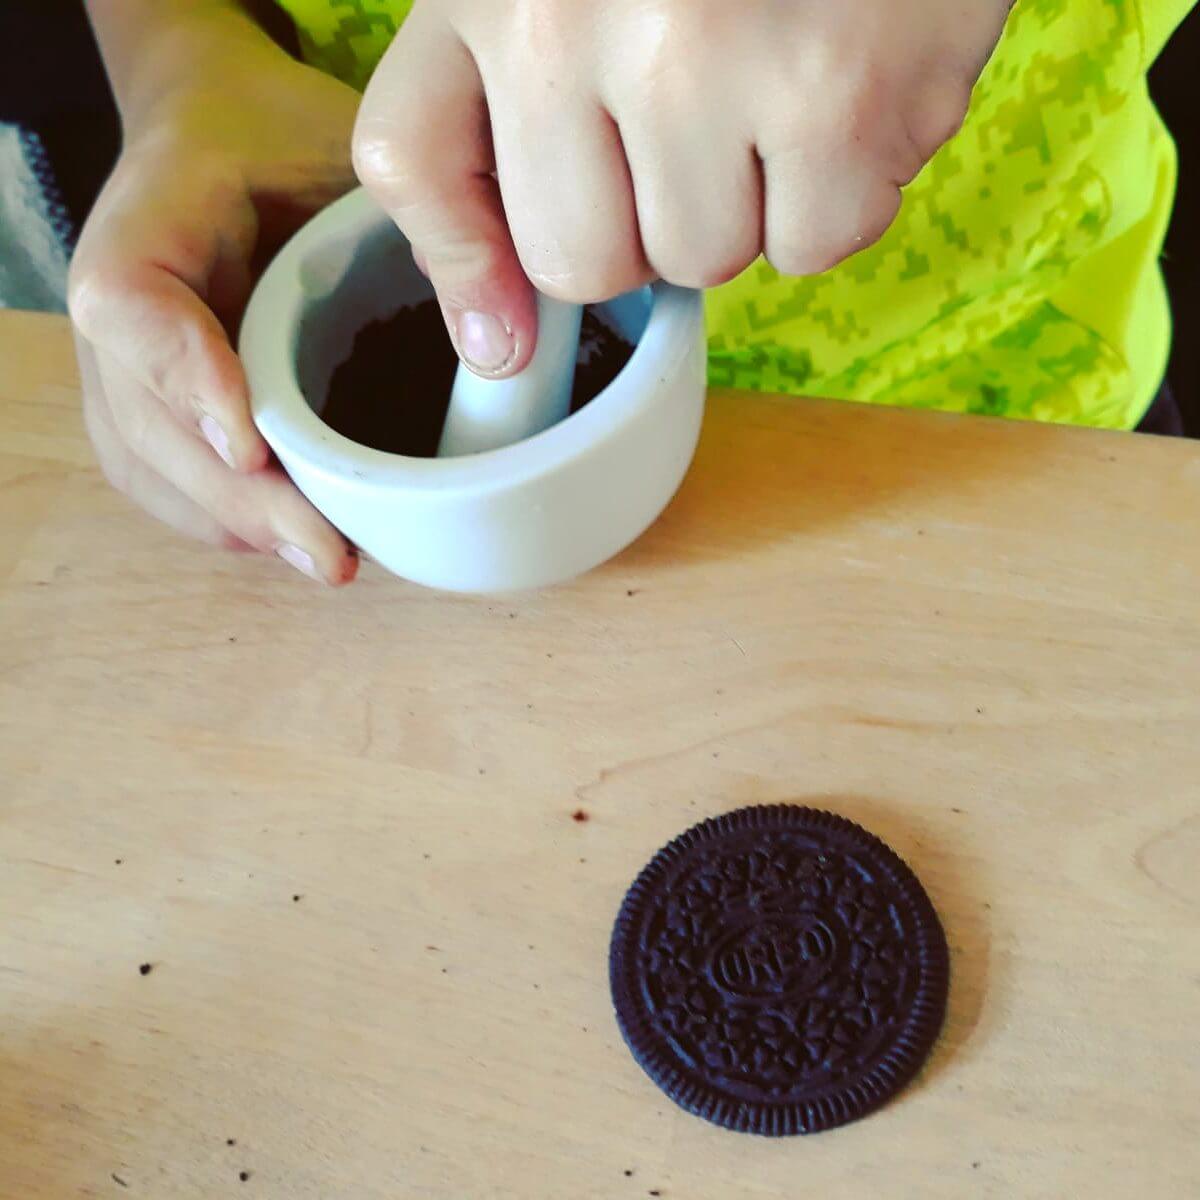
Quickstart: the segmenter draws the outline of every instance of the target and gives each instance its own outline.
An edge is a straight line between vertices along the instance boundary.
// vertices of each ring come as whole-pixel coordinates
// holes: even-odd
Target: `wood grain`
[[[1,314],[0,331],[0,1194],[16,1198],[260,1196],[282,1200],[731,1198],[1200,1196],[1200,628],[1200,460],[1191,444],[821,403],[714,394],[698,459],[680,497],[654,529],[620,559],[567,588],[500,601],[442,597],[373,572],[343,594],[320,591],[268,560],[229,557],[175,540],[102,485],[81,435],[66,326],[57,319]],[[697,819],[745,804],[784,800],[824,805],[871,827],[912,863],[944,916],[955,964],[948,1027],[929,1066],[900,1100],[861,1124],[808,1139],[772,1142],[725,1133],[673,1109],[630,1060],[609,1013],[604,956],[623,889],[658,846]]]

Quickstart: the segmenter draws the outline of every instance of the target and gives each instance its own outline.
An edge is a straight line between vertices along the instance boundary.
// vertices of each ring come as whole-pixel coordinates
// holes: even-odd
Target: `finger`
[[[498,187],[492,173],[494,165],[482,84],[473,59],[433,6],[417,5],[374,74],[361,106],[354,136],[354,159],[359,178],[424,258],[459,356],[476,373],[496,378],[514,375],[528,363],[537,338],[534,290],[522,270],[507,225]]]
[[[141,263],[117,268],[102,266],[80,270],[71,289],[71,314],[76,325],[87,340],[121,363],[122,368],[163,402],[185,428],[204,438],[228,465],[247,472],[262,468],[270,455],[250,416],[248,391],[242,367],[217,317],[185,283],[157,264]]]
[[[117,430],[104,395],[93,349],[76,334],[76,348],[84,396],[84,414],[85,424],[104,475],[109,482],[155,518],[182,534],[213,545],[242,548],[244,543],[166,480],[152,467],[132,454]]]
[[[270,468],[248,475],[231,474],[206,447],[178,426],[151,391],[124,371],[119,363],[100,352],[97,357],[100,376],[116,425],[132,454],[143,462],[169,466],[169,482],[223,527],[256,549],[272,552],[310,576],[330,584],[346,583],[355,576],[358,560],[340,533],[319,514],[279,468]]]
[[[912,99],[904,110],[905,132],[915,152],[918,168],[898,181],[907,184],[933,155],[959,131],[967,114],[972,94],[972,79],[943,69],[934,68],[924,73]]]
[[[885,233],[898,213],[901,201],[899,185],[879,175],[870,163],[797,148],[764,159],[765,211],[765,254],[772,265],[784,275],[818,275],[877,241]]]
[[[763,249],[763,213],[761,165],[754,149],[729,129],[723,129],[720,121],[708,122],[703,152],[697,154],[693,130],[697,124],[697,114],[682,112],[660,121],[621,120],[621,131],[632,174],[640,235],[646,258],[656,275],[681,286],[706,289],[728,282],[754,261]]]
[[[257,226],[251,203],[235,189],[219,189],[210,197],[177,196],[168,189],[153,200],[125,195],[127,187],[118,168],[85,232],[71,268],[69,307],[75,324],[90,343],[121,362],[125,369],[165,403],[184,427],[207,440],[232,467],[256,471],[268,461],[269,450],[251,420],[245,375],[225,329],[234,327],[250,285],[246,264]]]
[[[85,408],[85,422],[106,479],[116,488],[151,516],[184,536],[227,549],[254,549],[228,530],[171,484],[147,463],[136,458],[127,448],[100,403]]]
[[[492,109],[492,126],[498,177],[514,243],[526,274],[541,291],[566,302],[583,303],[605,300],[647,282],[654,275],[643,252],[629,166],[617,125],[594,97],[562,95],[551,81],[532,72],[527,80],[506,79],[488,92],[500,90],[511,99],[501,110]]]

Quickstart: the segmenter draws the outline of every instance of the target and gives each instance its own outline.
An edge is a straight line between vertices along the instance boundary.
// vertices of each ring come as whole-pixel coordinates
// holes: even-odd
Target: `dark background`
[[[1183,412],[1187,431],[1192,437],[1200,436],[1200,262],[1200,125],[1194,116],[1200,108],[1200,10],[1193,9],[1151,71],[1151,91],[1179,146],[1180,176],[1173,217],[1166,244],[1163,263],[1174,311],[1175,331],[1168,375]]]
[[[66,207],[76,225],[81,224],[117,152],[120,134],[108,86],[79,0],[37,0],[33,3],[0,1],[0,121],[14,121],[35,128],[47,148]],[[1169,376],[1190,434],[1200,437],[1200,229],[1200,126],[1191,116],[1200,106],[1200,12],[1192,12],[1151,72],[1151,90],[1180,147],[1180,185],[1163,261],[1174,309],[1176,333]],[[288,21],[269,0],[252,0],[282,42],[291,37]]]

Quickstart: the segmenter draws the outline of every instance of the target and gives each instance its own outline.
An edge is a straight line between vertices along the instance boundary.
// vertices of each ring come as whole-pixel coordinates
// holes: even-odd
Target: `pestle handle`
[[[531,363],[516,377],[503,380],[484,380],[459,364],[439,445],[438,457],[454,457],[499,448],[531,437],[565,418],[569,414],[583,308],[538,295],[538,340]]]

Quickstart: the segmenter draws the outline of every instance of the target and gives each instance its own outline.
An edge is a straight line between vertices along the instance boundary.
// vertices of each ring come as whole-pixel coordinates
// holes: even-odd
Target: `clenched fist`
[[[657,277],[696,288],[729,281],[762,253],[785,274],[821,273],[881,236],[898,212],[901,189],[961,124],[975,83],[1001,34],[1011,0],[436,0],[418,0],[372,79],[356,124],[354,158],[359,176],[408,237],[437,289],[452,337],[465,361],[482,375],[505,376],[521,370],[532,352],[537,330],[532,285],[552,296],[581,303],[606,298]]]

